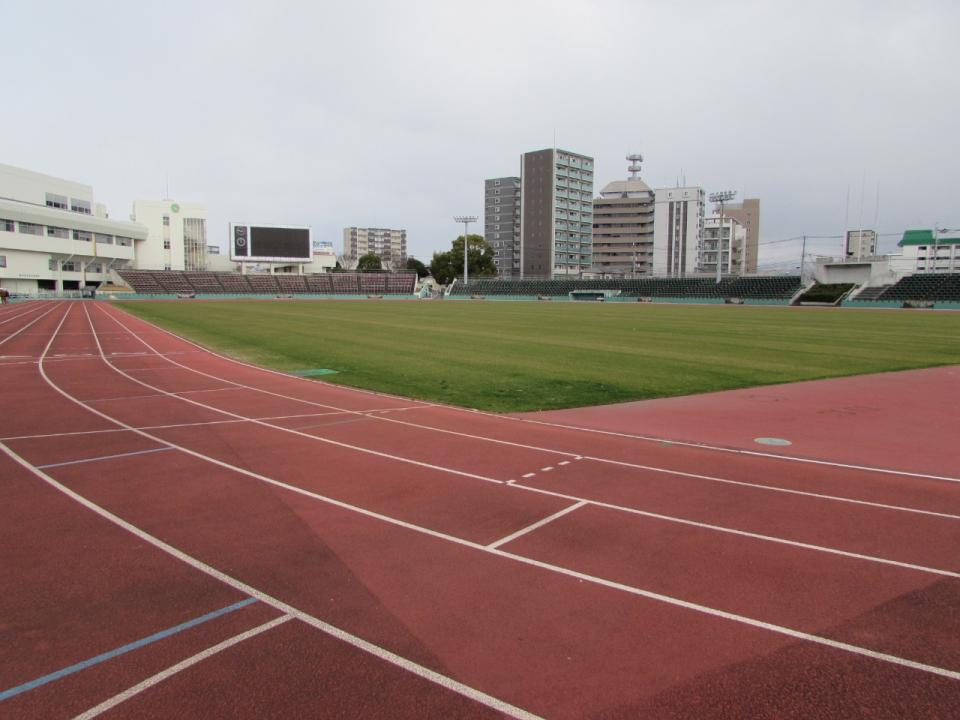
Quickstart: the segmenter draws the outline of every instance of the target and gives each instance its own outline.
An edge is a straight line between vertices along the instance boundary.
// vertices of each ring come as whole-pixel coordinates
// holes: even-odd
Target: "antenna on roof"
[[[638,179],[638,175],[641,171],[641,164],[643,161],[643,156],[637,152],[633,154],[629,154],[625,157],[630,163],[627,170],[631,173],[630,178],[632,180]]]

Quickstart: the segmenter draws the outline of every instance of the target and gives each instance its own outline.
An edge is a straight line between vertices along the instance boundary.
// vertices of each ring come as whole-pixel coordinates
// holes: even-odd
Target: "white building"
[[[904,261],[914,272],[960,272],[960,231],[935,231],[923,228],[923,230],[907,230],[899,243]]]
[[[206,208],[202,204],[164,200],[158,201],[138,200],[134,202],[131,220],[147,228],[146,242],[136,243],[135,265],[137,269],[202,271],[208,269],[207,264],[208,249],[207,245]]]
[[[698,253],[703,234],[705,207],[705,193],[701,187],[675,187],[655,190],[653,258],[653,274],[663,276],[680,276],[697,273]]]
[[[734,218],[724,215],[722,225],[718,214],[705,219],[703,237],[697,263],[700,272],[714,274],[717,270],[718,246],[721,257],[721,273],[725,275],[745,273],[747,229]]]
[[[91,186],[27,170],[0,164],[0,286],[16,293],[36,293],[40,291],[80,290],[109,280],[111,270],[132,264],[135,256],[135,244],[147,240],[147,228],[139,223],[110,220],[103,205],[95,203]]]

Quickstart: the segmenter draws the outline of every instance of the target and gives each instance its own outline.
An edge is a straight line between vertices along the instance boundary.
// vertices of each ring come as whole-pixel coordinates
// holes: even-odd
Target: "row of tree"
[[[464,237],[460,236],[453,241],[450,251],[434,254],[429,267],[415,258],[408,259],[406,269],[416,271],[419,279],[431,274],[438,283],[445,285],[451,283],[454,278],[462,275],[464,264]],[[496,275],[496,268],[493,251],[481,235],[471,234],[468,238],[468,272],[471,277],[491,277]],[[358,259],[357,270],[361,272],[382,271],[382,261],[375,253],[368,253]]]

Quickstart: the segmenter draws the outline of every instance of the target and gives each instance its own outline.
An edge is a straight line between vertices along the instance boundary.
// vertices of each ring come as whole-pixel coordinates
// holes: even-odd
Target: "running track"
[[[850,457],[818,463],[565,426],[546,417],[502,417],[307,381],[230,361],[99,302],[9,304],[0,309],[0,436],[0,717],[180,717],[945,718],[960,716],[960,475],[954,446],[932,443],[888,468]]]

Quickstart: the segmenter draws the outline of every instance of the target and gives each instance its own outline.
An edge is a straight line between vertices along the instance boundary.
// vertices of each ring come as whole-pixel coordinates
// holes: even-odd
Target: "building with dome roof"
[[[604,275],[617,276],[647,275],[653,273],[653,258],[655,195],[653,190],[638,177],[642,156],[629,154],[631,178],[607,183],[593,203],[593,271]]]

